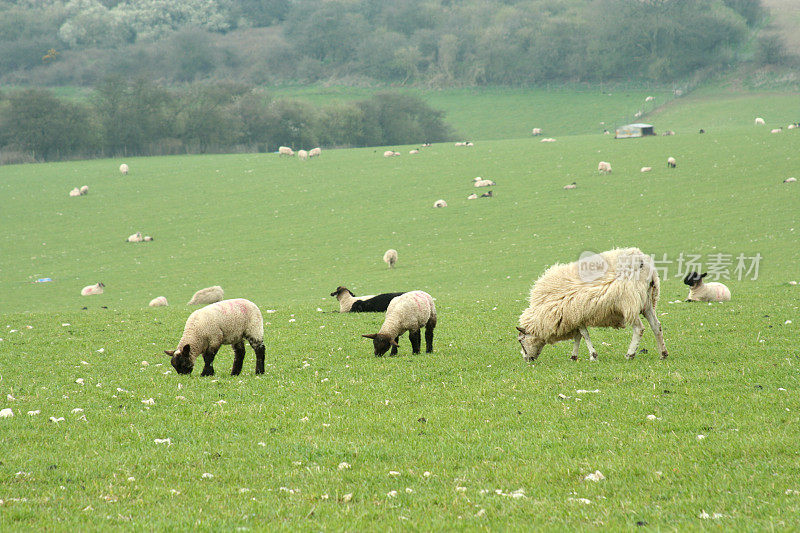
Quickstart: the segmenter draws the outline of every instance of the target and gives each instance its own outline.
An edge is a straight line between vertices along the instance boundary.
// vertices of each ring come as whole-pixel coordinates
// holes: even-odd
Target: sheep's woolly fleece
[[[187,305],[204,305],[218,302],[224,299],[224,292],[221,286],[214,286],[202,289],[196,292],[188,303]]]
[[[436,310],[434,301],[430,294],[419,290],[406,293],[393,299],[387,309],[384,323],[380,329],[379,333],[394,338],[407,331],[417,331],[436,318]]]

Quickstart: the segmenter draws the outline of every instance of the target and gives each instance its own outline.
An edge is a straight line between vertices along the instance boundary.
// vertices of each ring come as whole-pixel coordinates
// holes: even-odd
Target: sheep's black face
[[[189,374],[192,372],[194,364],[190,357],[190,348],[188,344],[182,348],[180,352],[170,351],[164,351],[167,355],[171,356],[171,363],[178,374]]]
[[[391,348],[391,344],[389,339],[385,337],[377,337],[373,339],[374,351],[374,356],[383,356]]]
[[[684,278],[684,283],[689,286],[695,286],[701,281],[703,276],[696,272],[691,272]]]

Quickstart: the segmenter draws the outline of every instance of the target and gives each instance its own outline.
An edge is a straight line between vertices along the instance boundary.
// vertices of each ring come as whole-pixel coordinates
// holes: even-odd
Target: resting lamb
[[[340,304],[340,313],[351,312],[385,312],[392,299],[405,293],[402,292],[386,293],[357,297],[348,289],[342,285],[329,295],[336,297]]]
[[[731,301],[731,293],[727,286],[721,283],[717,282],[704,283],[702,278],[707,277],[707,272],[701,275],[696,272],[690,272],[684,279],[684,283],[690,287],[689,294],[686,301],[717,302]]]

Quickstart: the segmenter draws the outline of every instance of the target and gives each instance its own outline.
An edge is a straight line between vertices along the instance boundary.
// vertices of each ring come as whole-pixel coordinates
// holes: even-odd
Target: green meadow
[[[267,154],[129,158],[130,175],[119,175],[120,159],[0,167],[0,407],[15,414],[0,421],[0,530],[458,530],[756,530],[800,528],[800,353],[798,345],[800,282],[800,185],[782,182],[800,172],[800,131],[769,134],[771,126],[797,120],[790,95],[728,98],[725,106],[702,96],[681,98],[644,118],[678,135],[620,141],[591,131],[635,102],[611,95],[612,109],[588,115],[584,129],[565,95],[530,96],[551,103],[548,120],[509,118],[523,92],[477,111],[471,127],[464,101],[454,97],[447,116],[476,144],[469,149],[441,143],[409,156],[410,146],[392,146],[403,155],[384,159],[383,148],[328,150],[309,162]],[[624,358],[631,330],[592,329],[600,361],[570,360],[571,342],[548,346],[533,365],[522,361],[515,328],[531,285],[547,266],[618,246],[636,246],[660,260],[663,282],[658,311],[671,357],[661,361],[649,329],[634,360]],[[257,377],[249,346],[242,375],[231,378],[232,350],[225,345],[216,357],[214,378],[175,374],[162,350],[175,348],[191,309],[185,304],[196,290],[213,284],[256,303],[265,315],[266,373]],[[360,335],[378,331],[383,314],[341,314],[329,293],[340,284],[360,294],[419,289],[434,295],[439,316],[432,354],[412,355],[406,334],[397,357],[374,358],[370,341]],[[726,272],[733,299],[725,304],[687,303],[680,270],[689,258]],[[496,181],[493,198],[467,201],[476,175]],[[380,260],[386,248],[398,249],[399,263],[392,271]],[[102,280],[103,295],[81,297],[80,288]],[[528,135],[535,125],[558,140],[548,144]],[[155,238],[146,244],[123,242],[136,230]],[[169,308],[147,308],[150,298],[167,296]],[[70,188],[89,185],[89,195],[70,199]],[[613,174],[597,174],[599,160],[612,162]],[[577,94],[576,105],[585,111],[596,104]],[[605,478],[597,483],[584,478],[598,469]],[[767,127],[752,126],[755,115],[765,116]],[[677,169],[666,169],[667,156],[677,157]],[[748,271],[736,272],[739,255]],[[448,208],[431,207],[441,197]]]

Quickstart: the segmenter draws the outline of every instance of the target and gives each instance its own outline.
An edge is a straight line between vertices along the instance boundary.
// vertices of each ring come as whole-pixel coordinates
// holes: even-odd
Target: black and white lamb
[[[392,299],[405,293],[402,292],[386,293],[357,297],[348,289],[342,285],[329,295],[336,297],[340,304],[340,308],[339,312],[343,313],[348,312],[382,312],[386,311]]]
[[[684,279],[684,283],[690,287],[689,294],[686,301],[717,302],[731,301],[731,293],[728,287],[722,283],[716,282],[704,283],[703,278],[707,276],[707,272],[701,275],[696,272],[690,272]]]
[[[397,355],[399,336],[408,331],[413,354],[420,353],[421,338],[420,331],[424,325],[425,329],[426,353],[433,353],[433,331],[437,322],[435,305],[432,296],[423,291],[418,290],[405,293],[393,299],[388,306],[384,322],[377,334],[367,334],[362,336],[373,340],[375,356],[383,356],[391,347],[391,355]]]

